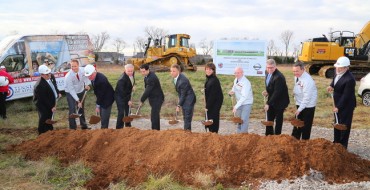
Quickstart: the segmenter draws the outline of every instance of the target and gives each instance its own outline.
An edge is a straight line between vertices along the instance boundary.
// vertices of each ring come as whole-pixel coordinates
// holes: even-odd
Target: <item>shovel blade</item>
[[[233,122],[239,124],[243,124],[243,120],[239,117],[233,117],[232,120]]]
[[[333,127],[336,129],[343,131],[343,130],[347,130],[347,129],[346,125],[342,124],[333,124]]]
[[[295,118],[291,120],[291,124],[296,127],[300,127],[299,128],[304,126],[304,121],[303,121]]]
[[[78,118],[83,114],[78,114],[74,113],[70,115],[69,118],[74,118],[74,119]]]
[[[57,123],[57,121],[49,119],[48,119],[44,122],[47,124],[53,125],[53,124]]]
[[[132,118],[128,116],[125,117],[121,120],[126,123],[133,121],[133,118]]]
[[[131,114],[127,117],[129,117],[133,119],[142,117],[140,115],[132,114]]]
[[[90,117],[89,124],[96,124],[100,122],[101,118],[99,116],[93,115]]]
[[[212,125],[213,124],[213,120],[203,120],[205,121],[201,121],[203,125],[208,126]]]
[[[177,120],[171,120],[168,122],[171,126],[172,125],[179,123],[179,121]]]
[[[261,121],[261,123],[265,126],[273,126],[274,124],[274,122],[272,121]]]

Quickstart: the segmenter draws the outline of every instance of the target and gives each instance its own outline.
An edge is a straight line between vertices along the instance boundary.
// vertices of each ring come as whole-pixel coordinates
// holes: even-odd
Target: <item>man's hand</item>
[[[96,107],[95,111],[99,116],[100,111],[100,107]]]
[[[300,113],[301,112],[297,110],[295,113],[295,116],[298,117],[298,116]]]
[[[333,112],[338,113],[339,109],[336,107],[334,107],[333,110]]]
[[[177,106],[176,108],[176,112],[179,112],[180,110],[180,106]]]
[[[131,106],[132,106],[132,101],[128,101],[128,105]]]
[[[262,93],[263,96],[266,97],[268,96],[268,94],[266,90],[265,89]]]
[[[85,88],[88,92],[90,90],[90,86],[88,85],[86,85]]]
[[[329,86],[327,88],[327,92],[332,93],[334,89],[333,87]]]
[[[229,91],[228,95],[229,93],[229,97],[230,96],[234,95],[234,92],[233,91]]]
[[[237,110],[234,105],[233,110],[234,115],[235,114]]]
[[[55,112],[56,111],[56,107],[53,107],[52,110],[52,112]]]
[[[80,108],[82,108],[82,102],[78,101],[77,107],[78,106]]]

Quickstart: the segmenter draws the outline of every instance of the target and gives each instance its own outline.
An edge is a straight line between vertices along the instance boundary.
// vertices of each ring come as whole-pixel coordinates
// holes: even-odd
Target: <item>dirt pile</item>
[[[146,180],[149,174],[165,174],[172,173],[175,179],[186,184],[196,185],[194,174],[198,172],[210,175],[217,183],[221,183],[225,186],[239,186],[243,181],[252,182],[258,180],[272,180],[291,179],[307,174],[311,168],[322,172],[328,182],[342,183],[354,181],[370,181],[370,161],[361,159],[357,156],[348,152],[340,146],[323,139],[316,139],[308,141],[299,141],[287,135],[265,137],[253,134],[237,134],[225,136],[208,133],[193,133],[180,130],[167,130],[163,131],[141,130],[133,128],[126,128],[121,130],[110,129],[85,131],[59,130],[47,132],[34,140],[28,141],[13,147],[14,150],[23,154],[29,159],[36,160],[42,157],[54,155],[65,163],[81,160],[85,161],[87,165],[93,169],[95,177],[86,185],[90,188],[95,189],[108,186],[110,182],[125,180],[129,185],[134,186]]]

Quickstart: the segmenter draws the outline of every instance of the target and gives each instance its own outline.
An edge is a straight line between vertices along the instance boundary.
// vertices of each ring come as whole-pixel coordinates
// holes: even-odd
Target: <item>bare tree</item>
[[[281,41],[282,41],[285,47],[285,62],[287,59],[288,55],[288,51],[290,43],[293,37],[293,31],[287,30],[286,30],[282,32],[280,38],[281,36]]]
[[[199,45],[203,52],[203,55],[210,55],[212,53],[213,47],[213,41],[207,41],[206,37],[205,39],[204,37],[199,43]]]
[[[135,50],[137,47],[137,51],[140,52],[144,52],[146,48],[147,42],[147,40],[141,37],[137,37],[134,44]]]
[[[267,48],[267,54],[268,56],[272,56],[275,48],[275,45],[274,40],[270,40],[268,43]]]
[[[152,39],[161,39],[161,37],[166,35],[168,34],[168,30],[167,32],[166,30],[162,28],[158,28],[154,26],[147,26],[144,31],[145,31],[147,37],[150,37]]]
[[[100,52],[103,48],[103,47],[108,40],[110,39],[110,35],[105,31],[104,32],[100,32],[102,33],[96,35],[92,35],[92,36],[91,40],[94,47],[94,51],[96,52]]]
[[[123,39],[119,38],[116,38],[113,43],[113,45],[117,53],[118,53],[122,52],[124,48],[125,48],[127,44],[126,43]]]

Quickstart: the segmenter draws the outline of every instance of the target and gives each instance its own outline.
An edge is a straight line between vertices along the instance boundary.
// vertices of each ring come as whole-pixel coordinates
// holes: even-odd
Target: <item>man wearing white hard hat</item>
[[[53,125],[51,124],[47,124],[45,120],[53,118],[52,117],[52,113],[56,111],[56,99],[58,98],[58,94],[57,87],[50,79],[51,75],[51,69],[44,65],[42,65],[38,68],[38,72],[39,72],[41,76],[40,78],[35,85],[34,89],[34,93],[33,100],[37,108],[39,115],[38,131],[39,135],[53,129]]]
[[[337,61],[334,65],[336,72],[335,76],[332,81],[330,85],[327,89],[328,92],[333,94],[335,106],[333,109],[333,112],[336,112],[338,117],[338,123],[346,125],[347,129],[343,130],[334,129],[334,143],[338,143],[342,144],[347,149],[353,116],[353,113],[356,106],[356,102],[355,89],[356,82],[354,77],[350,71],[349,72],[350,61],[348,58],[343,56],[344,57],[339,57]]]
[[[6,69],[4,65],[0,66],[0,118],[4,119],[4,121],[7,117],[6,112],[6,108],[5,101],[6,103],[6,98],[8,95],[9,88],[9,84],[13,83],[14,81],[13,77],[9,74],[6,71]]]
[[[96,113],[100,114],[101,120],[101,128],[108,128],[112,105],[115,99],[114,98],[114,90],[110,83],[105,75],[101,73],[96,71],[95,67],[92,65],[87,65],[84,69],[85,76],[88,77],[92,84],[94,91],[95,96],[96,94]]]

